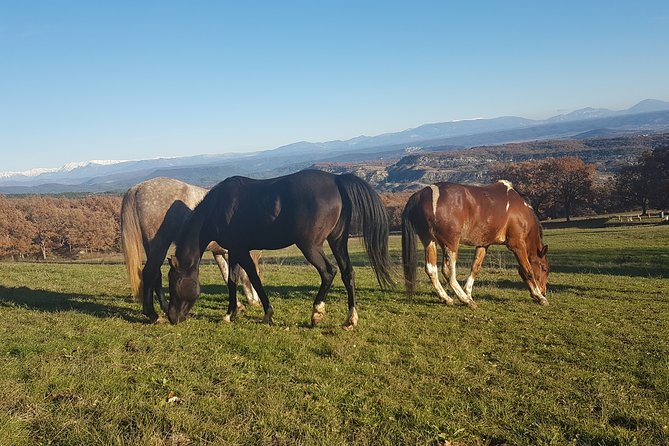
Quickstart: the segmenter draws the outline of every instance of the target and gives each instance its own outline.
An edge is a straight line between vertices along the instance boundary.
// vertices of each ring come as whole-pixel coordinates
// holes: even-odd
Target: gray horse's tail
[[[142,296],[142,257],[144,250],[139,220],[135,203],[136,189],[132,188],[123,195],[120,220],[121,224],[121,247],[128,272],[132,294],[137,301],[141,300]]]
[[[351,218],[356,218],[361,222],[364,245],[373,270],[382,289],[389,289],[395,287],[391,275],[391,265],[388,250],[389,224],[386,210],[379,196],[368,183],[352,174],[337,175],[335,180],[342,196],[347,198],[350,203]]]
[[[405,286],[407,293],[411,296],[415,291],[417,261],[416,248],[416,230],[414,224],[411,219],[411,215],[420,202],[420,196],[417,192],[410,197],[403,211],[402,218],[402,256]]]

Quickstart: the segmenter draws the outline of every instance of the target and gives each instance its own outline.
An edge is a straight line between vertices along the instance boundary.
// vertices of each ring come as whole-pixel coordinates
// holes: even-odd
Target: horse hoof
[[[165,324],[169,323],[168,319],[161,315],[162,316],[158,316],[152,323],[157,325],[160,324]]]
[[[539,301],[538,300],[539,305],[544,306],[548,306],[549,304],[548,300],[547,299],[542,297]]]
[[[150,321],[150,323],[155,323],[158,321],[159,317],[157,313],[153,312],[154,313],[143,313]]]
[[[324,318],[325,312],[325,302],[321,302],[315,305],[314,304],[311,320],[312,327],[314,327],[321,323]]]
[[[472,300],[468,302],[467,301],[467,305],[470,309],[475,310],[477,309],[477,304]]]
[[[357,312],[355,308],[352,308],[349,312],[349,314],[347,322],[353,327],[357,326],[358,320],[358,316]]]
[[[353,330],[355,326],[351,324],[346,323],[342,325],[342,329],[346,331],[351,331]]]
[[[273,325],[273,318],[272,320],[273,313],[273,309],[269,309],[265,314],[263,321],[264,324]]]
[[[454,306],[454,302],[453,299],[442,299],[442,303],[450,307]]]
[[[228,322],[229,323],[235,320],[237,315],[237,313],[233,313],[231,314],[227,313],[224,317],[223,320],[224,322]]]
[[[314,327],[315,327],[321,323],[324,318],[324,314],[322,313],[314,312],[311,317],[311,326]]]

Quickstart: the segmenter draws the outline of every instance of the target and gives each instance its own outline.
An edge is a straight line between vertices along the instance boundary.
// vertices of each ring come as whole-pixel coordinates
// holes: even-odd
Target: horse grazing
[[[204,249],[213,240],[229,250],[230,266],[240,265],[247,273],[259,295],[265,312],[263,322],[272,324],[273,309],[252,262],[249,251],[255,249],[279,249],[295,244],[320,275],[321,284],[313,303],[311,322],[313,327],[323,319],[325,311],[324,299],[338,270],[328,259],[323,250],[323,242],[327,240],[341,272],[348,297],[348,317],[343,327],[350,329],[357,324],[358,317],[355,305],[354,273],[349,256],[347,243],[352,219],[362,223],[362,232],[367,254],[381,288],[392,287],[388,249],[389,226],[385,209],[379,197],[369,184],[354,175],[336,175],[316,170],[306,170],[273,179],[259,180],[236,176],[226,179],[211,189],[194,211],[177,240],[175,254],[170,260],[171,267],[169,273],[170,294],[168,318],[173,324],[185,320],[199,294],[198,266]],[[234,279],[229,277],[229,302],[225,320],[230,321],[237,313]]]
[[[156,178],[137,184],[125,193],[122,200],[121,215],[121,235],[122,249],[128,271],[133,296],[143,302],[143,313],[153,321],[158,319],[154,306],[154,292],[164,312],[168,312],[162,287],[162,275],[160,269],[165,259],[169,247],[177,237],[182,227],[194,208],[206,194],[208,190],[169,178]],[[225,258],[226,250],[214,243],[207,247],[212,252],[225,281],[228,282],[228,266]],[[257,305],[259,300],[246,275],[242,274],[240,278],[249,303]],[[142,254],[146,254],[146,265],[142,268]]]
[[[438,183],[424,188],[411,196],[404,209],[402,219],[402,254],[406,289],[410,294],[414,293],[416,274],[416,257],[415,234],[419,237],[425,248],[425,270],[442,301],[449,305],[453,305],[453,299],[449,297],[439,281],[437,262],[437,244],[441,247],[443,254],[442,272],[458,299],[472,308],[477,308],[471,296],[474,281],[490,245],[504,245],[514,253],[519,265],[519,274],[527,286],[533,299],[541,305],[547,305],[546,286],[549,267],[546,256],[548,245],[544,245],[542,228],[533,210],[513,188],[510,182],[501,180],[495,184],[484,186],[470,186],[451,183]],[[458,246],[461,241],[476,248],[470,275],[463,290],[456,278],[456,265]]]

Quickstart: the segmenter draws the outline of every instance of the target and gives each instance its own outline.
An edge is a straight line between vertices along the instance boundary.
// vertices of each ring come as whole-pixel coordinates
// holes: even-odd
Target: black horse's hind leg
[[[313,310],[311,320],[312,326],[318,325],[323,319],[325,312],[325,306],[324,299],[328,292],[337,273],[337,269],[327,258],[323,250],[322,246],[315,245],[306,247],[298,245],[298,247],[303,253],[305,257],[318,271],[321,278],[321,284],[313,303]]]
[[[226,314],[224,320],[229,322],[236,317],[238,309],[237,290],[237,283],[236,283],[238,275],[236,273],[240,266],[237,257],[230,250],[228,253],[228,275],[227,283],[229,295],[228,305],[228,309]]]
[[[347,231],[344,231],[345,235],[337,238],[328,238],[329,244],[341,271],[342,280],[347,291],[348,299],[348,316],[342,328],[349,330],[356,326],[358,321],[358,316],[355,306],[356,302],[355,295],[355,274],[350,259],[348,251],[348,238]]]
[[[228,250],[230,271],[228,283],[229,293],[228,313],[225,315],[228,321],[233,317],[237,310],[237,288],[236,279],[239,274],[233,274],[235,267],[242,267],[247,274],[252,285],[256,290],[262,303],[265,314],[262,322],[272,324],[273,309],[271,305],[258,275],[253,259],[248,251],[243,252]]]

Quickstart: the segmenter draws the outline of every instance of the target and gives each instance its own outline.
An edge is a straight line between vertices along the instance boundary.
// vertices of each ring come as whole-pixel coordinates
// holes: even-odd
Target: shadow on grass
[[[622,276],[648,278],[669,278],[669,268],[662,266],[664,265],[652,266],[590,266],[562,265],[556,266],[550,265],[553,272],[573,274],[594,274],[608,276]]]
[[[270,299],[297,300],[314,300],[320,285],[320,282],[316,276],[313,285],[303,285],[299,286],[291,285],[283,285],[279,286],[262,283],[265,291]],[[212,284],[201,284],[201,292],[212,300],[221,300],[221,294],[226,303],[229,295],[227,285]],[[346,299],[347,295],[342,282],[337,284],[335,279],[333,286],[328,293],[326,298],[336,296]],[[355,286],[356,295],[382,292],[380,288]],[[238,287],[237,296],[242,302],[246,299],[241,287]],[[404,291],[399,287],[393,292],[399,292]]]
[[[35,290],[25,287],[8,287],[0,286],[0,306],[19,306],[34,310],[50,312],[72,311],[90,315],[100,318],[111,318],[116,317],[132,323],[145,323],[149,321],[142,316],[139,304],[137,310],[129,308],[101,303],[99,296],[81,295],[41,290]]]

